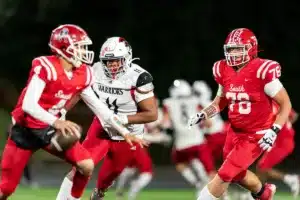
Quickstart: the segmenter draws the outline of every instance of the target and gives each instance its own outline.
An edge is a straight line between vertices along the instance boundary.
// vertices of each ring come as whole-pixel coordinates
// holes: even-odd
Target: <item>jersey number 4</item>
[[[227,92],[226,95],[226,100],[227,98],[230,102],[229,107],[230,111],[234,112],[236,108],[240,114],[249,114],[251,111],[251,102],[249,101],[250,99],[248,94],[246,93]]]
[[[106,100],[106,103],[109,109],[112,109],[113,108],[114,113],[117,114],[118,112],[118,108],[119,108],[117,104],[117,99],[116,99],[111,102],[110,101],[109,96]]]

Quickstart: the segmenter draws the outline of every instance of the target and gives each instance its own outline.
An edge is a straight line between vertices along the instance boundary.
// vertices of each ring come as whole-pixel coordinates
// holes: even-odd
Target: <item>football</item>
[[[81,134],[81,130],[76,133],[78,134],[73,135],[69,134],[65,135],[58,131],[52,138],[51,141],[52,146],[59,151],[64,151],[72,147],[76,142],[80,140]]]

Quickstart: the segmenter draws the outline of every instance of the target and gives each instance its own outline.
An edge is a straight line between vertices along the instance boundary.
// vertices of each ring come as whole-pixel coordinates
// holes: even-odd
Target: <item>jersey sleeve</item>
[[[275,61],[270,60],[266,60],[266,61],[262,63],[259,67],[257,71],[257,78],[263,81],[265,85],[271,82],[276,79],[279,79],[281,75],[281,67],[279,63]]]
[[[272,98],[280,91],[283,86],[279,79],[281,75],[281,67],[278,62],[270,60],[267,60],[263,62],[259,67],[256,74],[256,78],[257,78],[262,81],[264,88],[264,92],[269,96]]]
[[[219,85],[223,85],[222,77],[221,72],[221,61],[218,61],[214,63],[213,68],[213,75],[215,80]]]
[[[51,62],[47,57],[37,57],[39,58],[35,58],[32,62],[31,77],[34,75],[36,75],[42,80],[46,83],[50,81],[54,81],[57,80],[57,74],[55,68]]]

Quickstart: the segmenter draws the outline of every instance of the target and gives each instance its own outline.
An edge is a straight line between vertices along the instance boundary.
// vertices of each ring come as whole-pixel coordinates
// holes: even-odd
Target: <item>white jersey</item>
[[[193,97],[184,97],[182,98],[168,98],[163,101],[163,104],[169,115],[172,125],[174,132],[174,145],[177,150],[188,148],[197,145],[202,144],[204,141],[203,133],[199,126],[193,126],[189,130],[187,124],[189,117],[195,115],[198,111],[199,104],[197,99]]]
[[[95,93],[100,100],[107,105],[110,110],[111,110],[116,114],[131,115],[136,114],[138,110],[137,103],[143,100],[153,96],[153,92],[146,93],[141,93],[137,91],[138,88],[144,86],[148,84],[152,84],[152,78],[150,74],[145,70],[139,66],[132,63],[130,68],[121,76],[117,79],[113,80],[107,77],[104,72],[104,68],[101,62],[96,62],[93,66],[95,80],[92,86]],[[109,135],[113,140],[123,140],[124,138],[118,134],[118,132],[100,119],[101,123]],[[131,133],[142,136],[144,129],[144,124],[132,124],[126,126]]]
[[[212,123],[211,127],[205,130],[205,133],[209,134],[213,134],[223,132],[225,124],[220,114],[215,115],[214,117],[210,118],[210,119]],[[200,106],[202,106],[204,108],[211,104],[211,101],[207,99],[200,99],[199,102]]]

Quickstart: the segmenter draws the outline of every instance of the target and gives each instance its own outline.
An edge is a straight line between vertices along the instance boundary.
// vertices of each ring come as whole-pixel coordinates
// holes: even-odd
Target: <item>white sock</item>
[[[125,168],[119,176],[119,177],[116,183],[116,191],[122,191],[124,189],[125,185],[130,178],[135,174],[136,170],[136,168],[127,168],[129,167]]]
[[[297,178],[297,175],[286,174],[284,177],[283,182],[288,185],[290,185],[293,181],[294,183],[295,178]]]
[[[152,178],[152,173],[141,173],[136,180],[133,181],[130,188],[128,192],[128,199],[132,200],[135,199],[139,191],[140,191],[149,184]]]
[[[195,186],[195,185],[197,182],[197,178],[191,169],[192,168],[187,167],[182,171],[180,172],[183,177],[184,177],[186,181],[190,183],[191,185]]]
[[[191,161],[191,165],[196,172],[198,177],[199,177],[201,181],[207,183],[209,180],[209,178],[203,165],[198,159],[194,159]]]
[[[218,198],[214,197],[209,191],[207,186],[205,186],[200,193],[199,198],[198,196],[197,200],[218,200]]]
[[[65,177],[62,183],[58,194],[57,195],[56,200],[62,200],[71,199],[74,197],[71,197],[71,191],[73,183],[74,182],[70,181],[67,177]]]

